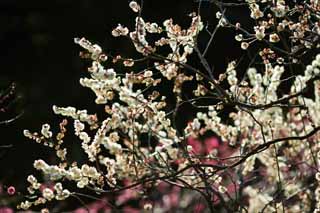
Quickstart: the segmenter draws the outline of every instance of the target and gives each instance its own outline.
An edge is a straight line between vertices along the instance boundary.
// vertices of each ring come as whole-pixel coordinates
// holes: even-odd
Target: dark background
[[[14,116],[23,110],[24,114],[17,120],[11,123],[0,125],[0,145],[12,144],[12,148],[0,150],[0,181],[6,184],[24,188],[26,183],[25,179],[27,175],[34,172],[32,164],[35,159],[46,158],[54,153],[50,150],[24,137],[22,133],[25,128],[31,131],[40,131],[42,123],[49,123],[55,129],[61,119],[52,113],[52,105],[63,106],[73,106],[79,109],[86,109],[93,114],[97,108],[94,103],[94,95],[90,90],[80,86],[79,78],[86,75],[86,64],[79,57],[80,47],[73,42],[74,37],[85,37],[91,41],[100,44],[106,52],[110,52],[114,54],[124,52],[128,55],[135,54],[130,42],[122,38],[118,39],[111,37],[111,30],[119,23],[126,25],[132,30],[135,14],[129,9],[127,0],[54,0],[48,1],[32,0],[26,1],[0,0],[0,84],[2,88],[14,81],[17,85],[16,102],[7,113],[1,113],[1,119],[7,119]],[[196,11],[198,3],[192,0],[177,0],[165,1],[145,0],[142,14],[146,21],[161,23],[167,18],[172,17],[175,22],[187,28],[190,23],[189,12]],[[210,63],[214,64],[217,72],[221,72],[226,63],[239,56],[241,51],[238,44],[234,41],[232,31],[218,32],[217,39],[208,55]],[[204,21],[212,29],[216,23],[215,16],[216,8],[209,2],[204,2],[202,6],[202,13]],[[231,11],[232,17],[241,18],[243,14],[243,9],[239,8]],[[200,42],[199,46],[203,48],[209,36],[203,36]],[[67,146],[78,141],[67,140]],[[74,148],[73,154],[77,155],[79,150]],[[72,125],[69,131],[72,135]]]

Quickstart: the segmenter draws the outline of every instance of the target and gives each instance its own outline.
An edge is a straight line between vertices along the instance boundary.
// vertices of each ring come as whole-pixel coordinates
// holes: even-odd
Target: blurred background
[[[73,106],[79,109],[86,109],[93,113],[98,109],[94,102],[94,95],[90,90],[80,86],[79,81],[80,77],[86,76],[86,63],[79,58],[80,47],[73,42],[74,37],[85,37],[91,41],[102,46],[105,52],[110,52],[114,54],[125,52],[127,56],[134,56],[135,52],[130,42],[124,38],[116,39],[111,36],[111,30],[120,23],[133,29],[135,15],[128,6],[129,1],[125,0],[53,0],[49,1],[31,0],[0,0],[0,89],[3,93],[13,82],[16,86],[15,93],[6,101],[10,102],[10,107],[4,112],[0,112],[1,122],[22,115],[13,122],[0,124],[0,146],[9,145],[13,146],[0,149],[0,181],[5,185],[15,185],[17,190],[25,188],[27,175],[34,172],[32,165],[35,159],[44,158],[48,159],[54,153],[47,148],[33,142],[23,136],[22,130],[39,131],[43,123],[49,123],[54,128],[58,127],[61,117],[55,116],[52,111],[52,105],[63,106]],[[145,0],[142,14],[146,21],[161,23],[170,16],[175,22],[187,28],[190,23],[189,13],[197,10],[198,4],[195,0],[179,0],[163,1]],[[225,31],[217,34],[217,39],[208,55],[210,61],[218,72],[223,70],[227,63],[240,55],[241,51],[238,44],[233,40],[234,34]],[[210,29],[214,28],[216,21],[215,16],[216,8],[208,1],[203,1],[201,10],[205,25]],[[230,12],[234,19],[241,18],[243,10],[239,8]],[[204,47],[209,37],[205,34],[200,41],[200,48]],[[81,158],[78,148],[73,148],[73,154]],[[72,148],[75,141],[68,140],[64,142]],[[1,103],[0,109],[8,103]],[[72,127],[69,132],[72,136]]]

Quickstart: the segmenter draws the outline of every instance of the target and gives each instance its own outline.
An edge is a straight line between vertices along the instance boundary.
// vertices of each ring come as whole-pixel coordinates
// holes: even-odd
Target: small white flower
[[[48,164],[46,164],[43,160],[39,159],[41,160],[35,160],[34,164],[33,165],[35,169],[39,170],[43,170],[49,167]]]
[[[217,19],[221,19],[222,15],[220,11],[219,11],[217,12],[216,13],[216,17]]]
[[[63,189],[62,184],[59,182],[57,182],[54,187],[54,189],[58,192],[56,193],[61,193]]]
[[[71,193],[70,192],[69,190],[65,189],[61,192],[62,193],[57,194],[55,198],[57,199],[55,200],[64,200],[69,197]]]
[[[129,7],[134,11],[132,12],[136,12],[136,13],[140,11],[140,6],[136,1],[132,1],[129,3]]]
[[[255,27],[254,28],[255,32],[255,36],[258,40],[262,40],[265,36],[265,27],[263,26],[257,26]]]
[[[129,33],[129,31],[127,27],[123,27],[121,24],[117,24],[119,25],[114,29],[112,30],[112,34],[114,37],[125,36]]]
[[[30,208],[32,204],[30,203],[32,202],[26,201],[21,203],[20,203],[19,207],[22,209],[26,210]]]
[[[80,180],[82,177],[81,170],[79,168],[75,167],[74,167],[70,169],[69,173],[72,179],[76,181]]]
[[[273,43],[279,42],[280,40],[279,36],[275,33],[271,34],[269,36],[269,41]]]
[[[27,178],[27,181],[32,184],[37,182],[37,180],[33,175],[29,175]]]
[[[153,207],[151,203],[148,203],[144,204],[144,210],[152,210]]]
[[[50,201],[51,200],[55,197],[54,193],[51,189],[47,188],[45,188],[42,192],[43,197],[48,200]]]
[[[108,69],[106,71],[106,75],[107,79],[112,80],[115,78],[116,74],[116,73],[113,68]]]
[[[81,179],[81,180],[77,182],[77,187],[79,188],[83,188],[89,184],[89,179],[86,177],[82,178]]]
[[[249,43],[247,42],[241,42],[241,47],[244,51],[245,50],[249,47]]]
[[[152,76],[153,74],[154,73],[150,70],[146,70],[144,73],[144,77],[147,78]]]
[[[238,41],[242,41],[243,39],[243,35],[242,34],[238,34],[235,36],[235,40]]]
[[[48,124],[44,124],[43,126],[42,124],[41,134],[46,138],[51,138],[52,136],[52,132],[50,130],[50,125]]]

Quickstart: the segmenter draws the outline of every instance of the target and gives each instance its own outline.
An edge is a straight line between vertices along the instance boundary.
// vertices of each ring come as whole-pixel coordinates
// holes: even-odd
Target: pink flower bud
[[[10,195],[14,195],[16,191],[14,186],[11,186],[7,188],[7,193]]]

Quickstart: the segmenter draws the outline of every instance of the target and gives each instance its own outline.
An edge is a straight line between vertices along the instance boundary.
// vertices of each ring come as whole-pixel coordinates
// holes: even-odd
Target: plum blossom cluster
[[[35,201],[31,202],[27,200],[19,204],[18,208],[26,210],[30,208],[33,205],[38,206],[36,205],[40,205],[47,204],[45,203],[54,199],[59,200],[64,200],[70,196],[70,194],[69,190],[65,189],[63,189],[62,184],[58,182],[58,183],[55,184],[54,189],[46,188],[43,189],[41,195],[43,196],[39,196]],[[32,190],[39,190],[40,184],[38,183],[36,178],[31,175],[28,177],[28,181],[31,185],[28,189],[30,193],[36,193]],[[46,209],[42,209],[42,212],[46,211]]]
[[[175,187],[189,189],[202,196],[207,209],[213,212],[214,208],[223,208],[230,212],[255,212],[259,211],[274,212],[280,211],[291,212],[319,211],[319,175],[320,103],[320,55],[312,52],[313,44],[307,39],[318,39],[319,12],[320,8],[318,1],[307,1],[301,9],[301,4],[287,5],[285,1],[245,1],[250,11],[249,16],[257,21],[252,33],[242,28],[239,22],[233,25],[224,14],[223,3],[218,4],[221,10],[217,16],[220,20],[218,28],[233,27],[247,34],[236,34],[236,39],[242,42],[241,47],[247,49],[246,40],[259,41],[266,43],[258,53],[263,61],[262,65],[250,63],[244,72],[239,70],[236,60],[229,63],[225,71],[216,79],[206,57],[206,50],[200,50],[197,45],[198,35],[205,29],[199,13],[191,13],[190,28],[184,29],[171,19],[165,20],[162,25],[145,21],[140,13],[142,7],[135,1],[131,1],[129,6],[137,15],[133,31],[120,24],[111,32],[114,37],[124,36],[131,40],[136,50],[143,58],[133,59],[104,53],[102,48],[84,38],[76,38],[75,42],[85,49],[81,56],[93,61],[88,70],[88,76],[80,79],[80,84],[92,90],[96,96],[95,104],[104,105],[104,111],[100,116],[72,107],[63,107],[53,106],[53,113],[65,117],[58,133],[54,133],[49,124],[44,124],[40,133],[25,130],[24,135],[29,138],[54,149],[60,162],[53,165],[41,158],[34,162],[34,168],[40,171],[51,181],[55,182],[54,188],[41,188],[41,183],[32,175],[28,177],[30,198],[22,202],[18,207],[24,209],[54,201],[59,201],[78,195],[76,189],[86,189],[97,194],[97,196],[143,186],[156,187],[165,182]],[[65,160],[69,154],[63,146],[67,120],[72,122],[74,133],[88,161],[82,164]],[[182,116],[179,108],[186,103],[193,106],[196,113],[193,119],[180,130],[175,125],[175,116]],[[292,71],[292,58],[298,58],[296,47],[308,51],[312,58],[304,64],[300,71]],[[156,89],[168,80],[173,88],[169,95],[175,97],[174,104],[170,103],[168,97]],[[186,81],[193,83],[196,89],[186,99],[184,87]],[[284,39],[292,43],[291,49],[283,50],[281,46],[272,45]],[[193,66],[188,59],[191,54],[196,54],[201,64],[200,68]],[[201,140],[208,133],[216,135],[219,141]],[[172,50],[166,56],[160,55],[165,45]],[[132,70],[127,73],[112,65],[121,65]],[[150,67],[143,63],[147,57],[154,64]],[[62,187],[63,182],[71,184],[70,188]],[[286,37],[281,36],[283,30],[287,32]],[[279,88],[286,85],[290,87],[285,90]],[[146,210],[154,207],[145,205]],[[279,54],[285,55],[281,61]],[[206,48],[210,47],[211,38]],[[149,35],[156,34],[160,38]],[[141,63],[147,67],[142,69]]]
[[[257,23],[250,29],[246,29],[242,28],[240,23],[230,23],[226,17],[218,16],[226,22],[225,26],[235,28],[238,32],[235,38],[237,41],[241,42],[241,49],[247,49],[252,44],[258,41],[265,44],[268,43],[278,50],[278,57],[274,57],[270,60],[275,60],[282,56],[286,55],[285,60],[296,63],[302,55],[304,55],[307,49],[319,48],[319,36],[320,32],[319,19],[319,1],[314,0],[306,1],[297,1],[287,2],[284,0],[275,1],[267,0],[268,1],[245,0],[251,12],[250,17]],[[269,59],[264,59],[267,64]]]

